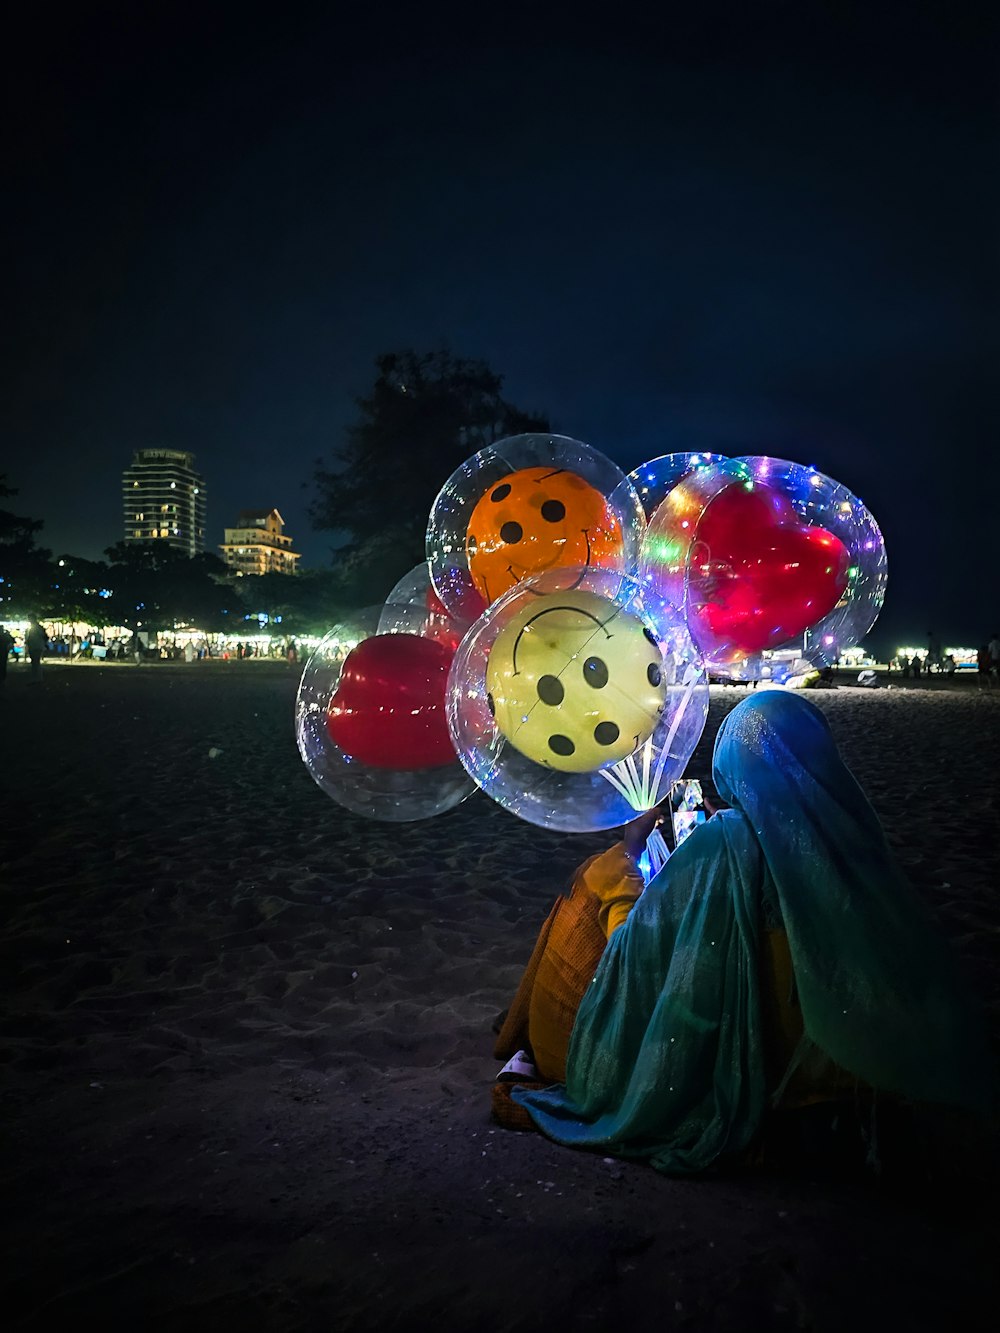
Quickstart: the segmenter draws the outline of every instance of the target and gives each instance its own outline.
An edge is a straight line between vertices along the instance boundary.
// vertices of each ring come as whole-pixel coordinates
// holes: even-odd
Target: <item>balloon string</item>
[[[634,808],[639,809],[643,807],[636,805],[633,795],[626,783],[615,770],[620,765],[616,764],[613,768],[598,770],[603,777],[625,797]]]
[[[652,804],[656,803],[655,799],[658,795],[664,767],[681,722],[701,673],[699,668],[692,663],[686,669],[683,682],[685,688],[681,701],[672,721],[670,729],[661,751],[654,778]]]
[[[646,847],[649,858],[651,878],[660,870],[670,856],[669,849],[664,838],[658,829],[654,829],[647,840]]]
[[[633,754],[598,772],[638,811],[647,810],[657,804],[664,770],[679,727],[701,674],[701,669],[691,663],[686,670],[683,681],[684,692],[674,716],[665,742],[661,749],[650,785],[650,767],[653,750],[652,738],[647,739],[642,748],[642,770],[641,777]]]

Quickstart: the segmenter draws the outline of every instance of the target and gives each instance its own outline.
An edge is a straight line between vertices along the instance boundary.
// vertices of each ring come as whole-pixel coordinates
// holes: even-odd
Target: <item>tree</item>
[[[109,586],[114,596],[113,617],[115,622],[129,628],[153,631],[172,628],[177,624],[192,623],[208,629],[229,628],[223,618],[238,607],[238,599],[226,581],[227,567],[215,555],[204,553],[192,557],[162,541],[120,542],[105,550],[110,562],[107,573]]]
[[[53,589],[49,612],[53,618],[66,622],[83,622],[91,626],[105,626],[115,622],[115,612],[107,564],[66,553],[57,560],[53,572]]]
[[[43,521],[17,515],[0,509],[0,619],[30,619],[49,614],[53,597],[53,568],[51,551],[38,546],[35,539],[44,525]],[[17,490],[6,485],[6,476],[0,473],[0,499],[16,495]]]
[[[233,581],[233,587],[240,599],[244,614],[254,621],[261,612],[265,614],[272,625],[286,635],[322,634],[340,619],[343,610],[342,593],[343,580],[333,570],[306,570],[293,576],[277,572],[239,577]]]
[[[338,553],[344,603],[355,606],[385,597],[394,582],[424,557],[424,536],[428,515],[441,485],[465,459],[504,436],[550,429],[546,418],[516,409],[501,396],[502,379],[483,362],[454,357],[446,350],[422,355],[408,349],[376,358],[377,377],[369,395],[357,399],[358,420],[347,429],[345,441],[334,466],[327,469],[319,460],[313,477],[317,495],[309,511],[315,528],[340,533],[344,539]]]

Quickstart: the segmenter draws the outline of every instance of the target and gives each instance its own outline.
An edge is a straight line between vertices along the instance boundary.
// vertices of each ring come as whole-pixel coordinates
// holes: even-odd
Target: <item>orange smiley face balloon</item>
[[[622,569],[624,547],[620,520],[603,495],[576,473],[560,469],[534,467],[515,471],[491,487],[475,505],[467,530],[466,543],[469,571],[475,586],[488,605],[525,578],[559,567],[576,566]]]

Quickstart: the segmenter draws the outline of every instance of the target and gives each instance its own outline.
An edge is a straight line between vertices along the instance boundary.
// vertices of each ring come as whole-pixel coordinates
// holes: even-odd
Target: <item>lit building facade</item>
[[[300,555],[291,550],[292,539],[283,533],[284,523],[277,509],[241,511],[236,527],[225,528],[225,540],[221,547],[223,559],[238,575],[260,575],[268,573],[294,574]]]
[[[134,451],[132,464],[123,473],[122,488],[125,543],[162,541],[193,556],[203,551],[206,507],[206,490],[203,478],[194,468],[194,453],[163,449],[142,449]]]

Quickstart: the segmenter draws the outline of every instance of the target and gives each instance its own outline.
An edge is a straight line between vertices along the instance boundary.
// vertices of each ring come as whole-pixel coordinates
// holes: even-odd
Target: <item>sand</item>
[[[313,785],[294,747],[292,712],[297,673],[283,663],[49,666],[40,686],[12,669],[0,700],[3,742],[2,923],[3,1307],[9,1328],[336,1330],[415,1329],[924,1329],[993,1327],[998,1167],[990,1128],[943,1116],[929,1118],[930,1162],[905,1183],[759,1173],[683,1181],[491,1125],[492,1021],[509,999],[542,917],[578,862],[611,839],[546,833],[518,820],[478,794],[449,814],[411,826],[378,823],[346,813]],[[1000,899],[997,892],[999,695],[964,681],[867,691],[847,686],[814,695],[883,819],[901,860],[959,954],[970,983],[1000,1033]],[[689,771],[704,775],[718,723],[744,691],[714,688],[708,728]],[[945,1165],[939,1147],[951,1134],[956,1148]]]

